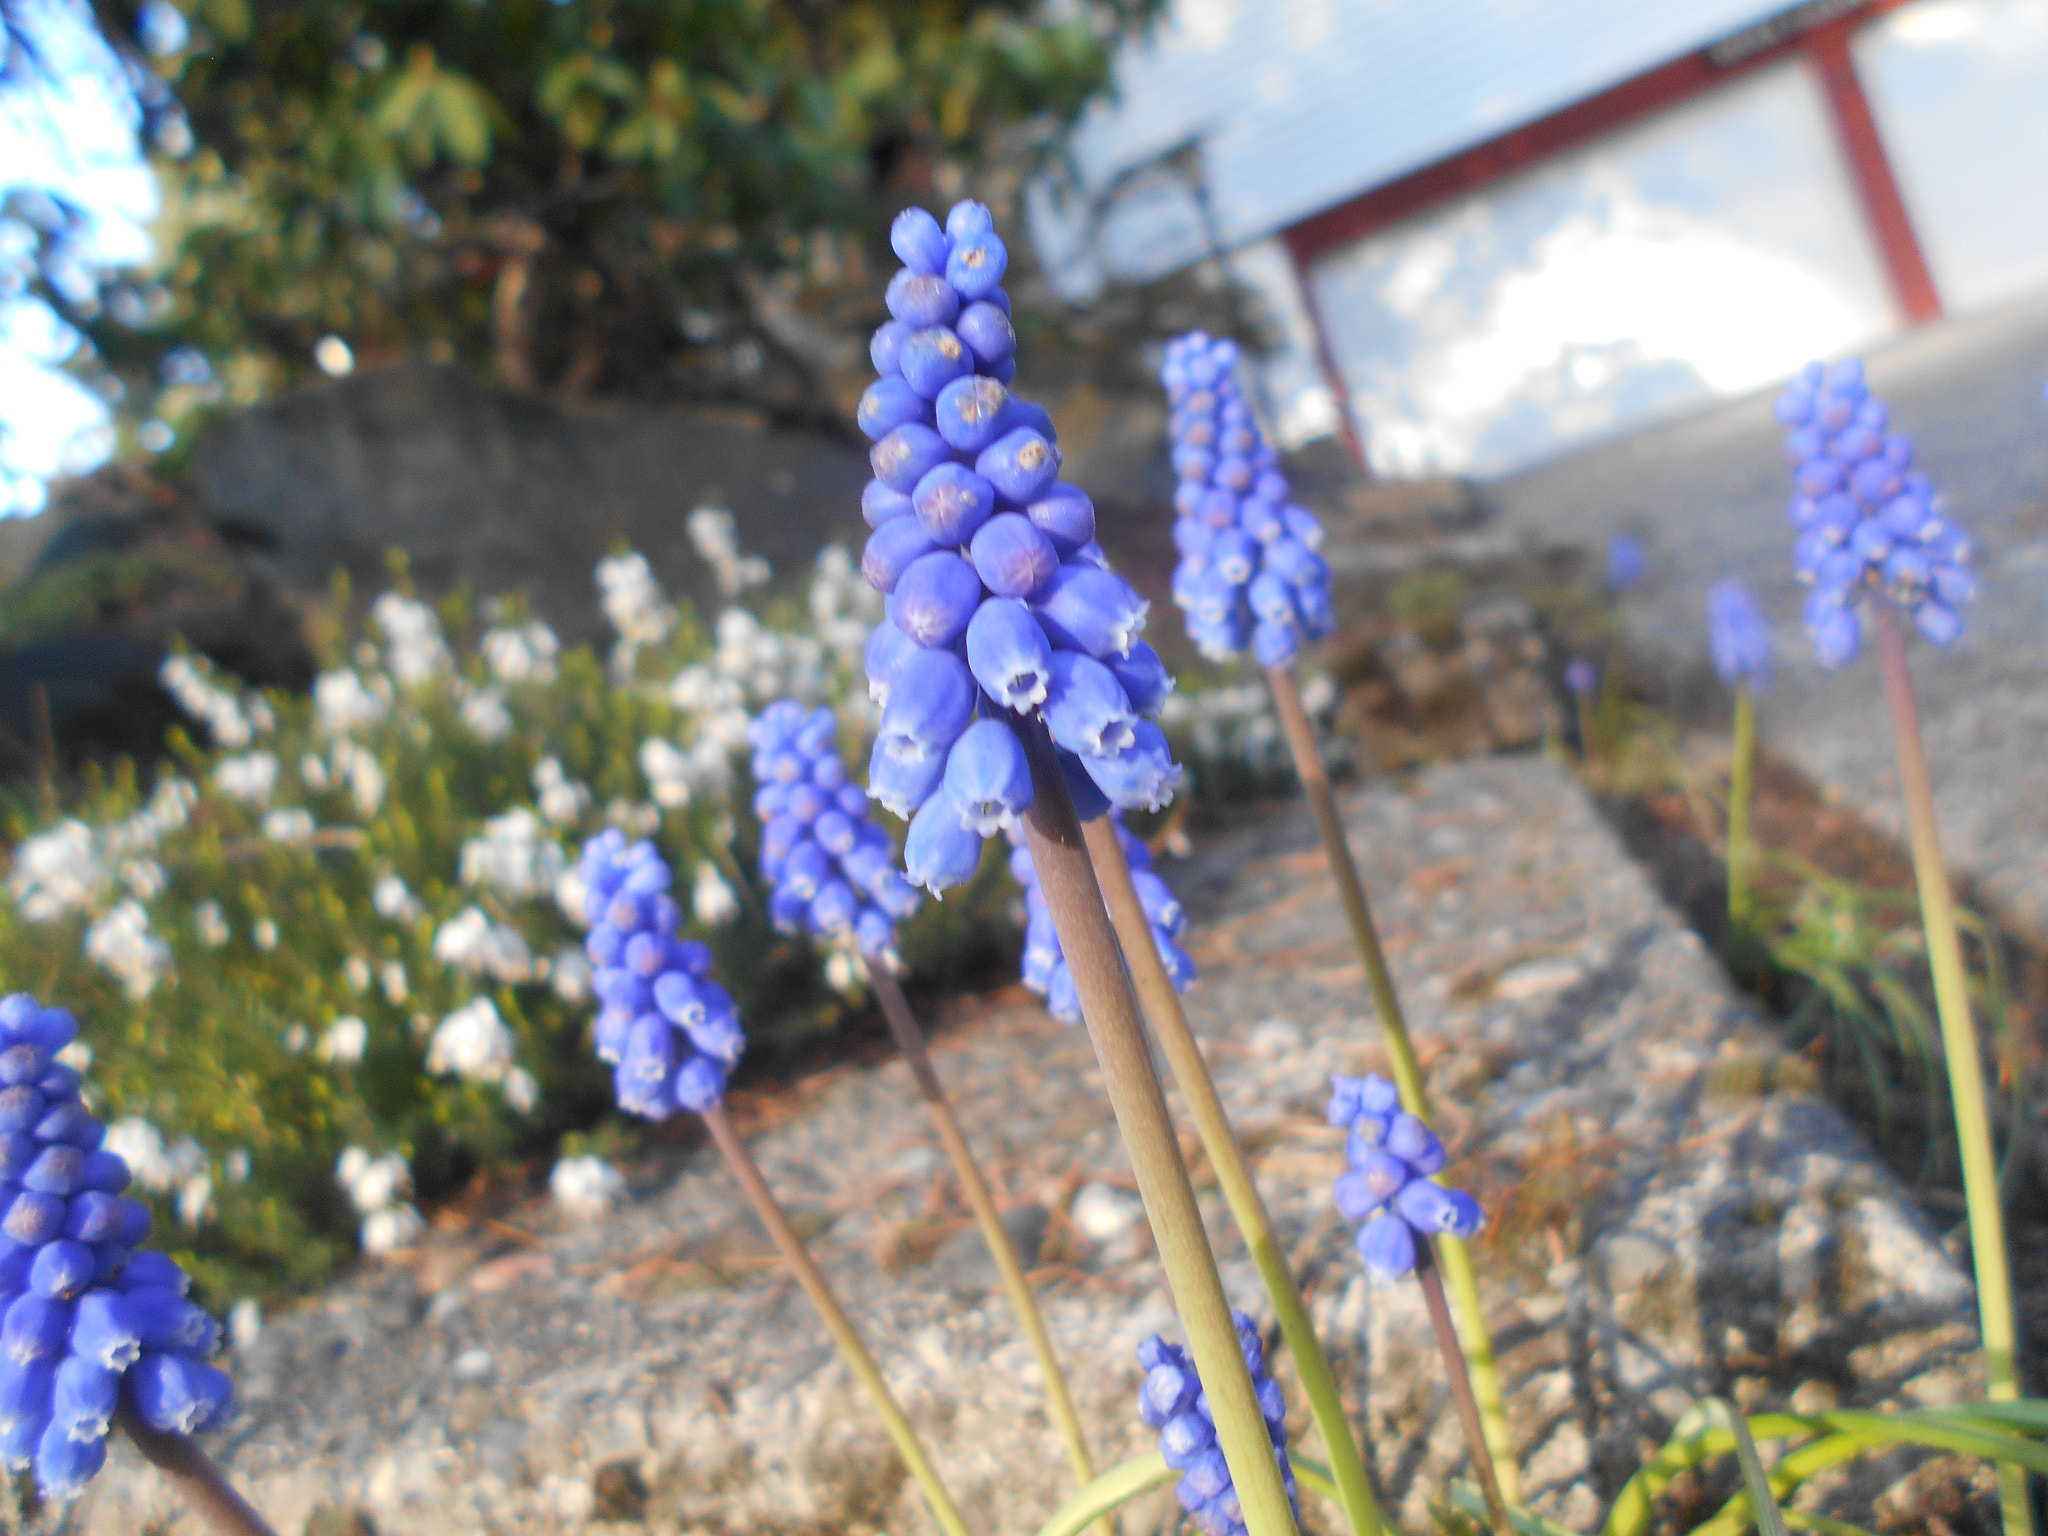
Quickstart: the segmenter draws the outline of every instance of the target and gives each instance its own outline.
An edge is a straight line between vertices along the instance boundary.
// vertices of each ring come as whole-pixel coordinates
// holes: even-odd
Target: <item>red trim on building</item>
[[[1849,12],[1725,63],[1715,61],[1711,48],[1690,54],[1531,123],[1310,216],[1282,231],[1309,314],[1315,323],[1322,366],[1343,410],[1345,441],[1362,469],[1365,462],[1334,353],[1310,284],[1311,267],[1323,254],[1683,103],[1787,58],[1802,55],[1815,70],[1902,316],[1912,326],[1941,318],[1940,300],[1850,56],[1848,44],[1859,27],[1911,0],[1871,0]]]

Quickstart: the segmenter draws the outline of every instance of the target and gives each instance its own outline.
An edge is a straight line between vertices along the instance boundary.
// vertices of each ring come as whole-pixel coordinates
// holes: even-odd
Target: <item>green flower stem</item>
[[[1453,1399],[1495,1536],[1514,1536],[1462,1348],[1438,1270],[1432,1242],[1426,1238],[1417,1243],[1417,1277],[1445,1365]]]
[[[1405,1108],[1426,1123],[1430,1120],[1426,1087],[1401,1006],[1318,749],[1292,670],[1277,666],[1266,671],[1298,774],[1317,820],[1327,858],[1348,918],[1387,1046],[1392,1075]],[[1439,1258],[1461,1326],[1462,1339],[1483,1426],[1503,1495],[1509,1503],[1521,1503],[1518,1468],[1507,1424],[1499,1375],[1468,1249],[1460,1238],[1441,1237]]]
[[[1586,693],[1575,693],[1576,708],[1581,740],[1581,764],[1590,764],[1592,759],[1595,715],[1592,697]]]
[[[1746,681],[1738,683],[1736,690],[1727,832],[1727,861],[1730,929],[1738,933],[1747,927],[1750,908],[1750,875],[1753,858],[1750,822],[1756,742],[1756,716],[1754,694]]]
[[[1134,996],[1086,849],[1066,781],[1042,726],[1032,723],[1020,728],[1032,767],[1034,798],[1025,822],[1032,858],[1073,979],[1118,1126],[1132,1163],[1173,1300],[1213,1412],[1215,1427],[1251,1536],[1292,1536],[1296,1528],[1270,1439],[1239,1344],[1229,1306],[1154,1065]]]
[[[1014,1311],[1041,1371],[1050,1415],[1064,1443],[1079,1486],[1085,1489],[1096,1478],[1077,1412],[1019,1258],[938,1077],[922,1031],[894,975],[884,965],[870,967],[873,988],[892,1033],[928,1107],[965,1196],[988,1247]],[[1103,1536],[1114,1536],[1114,1524],[1105,1516],[1100,1528]]]
[[[1993,1402],[2019,1399],[2016,1327],[1998,1175],[1986,1109],[1983,1072],[1946,866],[1941,853],[1930,782],[1899,616],[1888,604],[1877,609],[1880,668],[1890,715],[1945,1054],[1960,1151],[1985,1356],[1987,1395]],[[2032,1536],[2034,1522],[2024,1473],[2003,1463],[1998,1470],[2006,1536]]]
[[[1295,1361],[1329,1457],[1338,1497],[1354,1536],[1378,1536],[1384,1527],[1371,1483],[1350,1428],[1338,1386],[1187,1019],[1179,997],[1165,969],[1110,817],[1083,824],[1084,839],[1146,1016],[1163,1050],[1233,1217],[1275,1306],[1283,1336]]]
[[[186,1437],[151,1429],[124,1405],[117,1410],[116,1421],[148,1461],[164,1474],[201,1521],[219,1536],[275,1536],[271,1526],[238,1492],[214,1463]]]
[[[746,1197],[814,1307],[852,1372],[870,1395],[895,1448],[923,1492],[935,1520],[947,1536],[969,1536],[967,1526],[932,1465],[911,1424],[895,1400],[881,1372],[784,1213],[721,1103],[701,1116]]]

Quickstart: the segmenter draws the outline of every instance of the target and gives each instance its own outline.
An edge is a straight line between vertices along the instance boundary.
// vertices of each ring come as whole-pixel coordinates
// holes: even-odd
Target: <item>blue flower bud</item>
[[[925,402],[934,401],[947,385],[972,373],[973,358],[956,334],[947,326],[938,325],[916,332],[904,346],[899,359],[902,378],[911,390]],[[915,419],[932,420],[932,415],[922,413]]]
[[[1024,749],[1009,724],[985,718],[969,725],[952,748],[944,780],[944,790],[959,810],[964,825],[984,837],[1016,824],[1033,799],[1032,780]]]
[[[1261,667],[1274,668],[1287,666],[1293,661],[1298,651],[1298,631],[1291,625],[1278,625],[1261,620],[1252,629],[1252,646],[1255,660]]]
[[[949,211],[945,224],[945,233],[951,241],[957,243],[994,230],[993,215],[985,205],[975,200],[967,199],[955,203]]]
[[[1083,756],[1083,766],[1112,804],[1122,809],[1160,810],[1170,803],[1182,777],[1182,769],[1173,762],[1170,748],[1161,732],[1152,722],[1140,719],[1132,722],[1132,741],[1110,754]]]
[[[934,467],[951,459],[951,448],[935,430],[920,423],[912,422],[897,426],[874,445],[869,456],[873,475],[888,488],[907,495],[913,491],[918,481]]]
[[[897,666],[910,656],[921,652],[922,648],[890,620],[886,620],[875,627],[864,649],[864,665],[870,699],[877,704],[886,704],[890,689],[890,682]]]
[[[923,555],[911,563],[899,578],[894,595],[894,623],[922,645],[936,649],[953,645],[965,632],[983,596],[982,584],[972,565],[955,553],[943,550]],[[900,682],[904,672],[899,666],[897,677]]]
[[[75,1354],[64,1359],[55,1372],[52,1395],[52,1428],[66,1438],[97,1441],[106,1437],[118,1404],[122,1372]]]
[[[998,597],[1027,598],[1040,589],[1060,568],[1060,555],[1052,540],[1022,514],[1005,512],[991,518],[974,534],[969,554],[984,586]]]
[[[187,1435],[226,1419],[233,1410],[232,1384],[224,1374],[201,1362],[179,1354],[145,1353],[128,1374],[127,1390],[139,1416],[151,1428],[168,1433]]]
[[[928,276],[938,276],[944,273],[951,245],[936,219],[922,208],[911,207],[898,214],[892,224],[890,234],[891,248],[908,269],[915,273]]]
[[[893,964],[896,960],[894,923],[886,913],[874,906],[863,906],[854,919],[853,930],[857,947],[863,958],[872,963]],[[917,899],[914,890],[911,897]]]
[[[849,932],[859,905],[851,887],[842,879],[834,878],[823,884],[810,905],[808,916],[813,932],[826,935]]]
[[[1096,520],[1092,501],[1079,488],[1056,482],[1044,490],[1025,507],[1025,516],[1050,539],[1063,560],[1070,557],[1079,549],[1094,540]]]
[[[959,312],[960,302],[958,293],[942,277],[916,273],[906,268],[895,274],[885,292],[885,303],[891,314],[914,331],[950,324]]]
[[[870,760],[868,794],[887,810],[898,817],[907,819],[925,802],[940,783],[947,759],[944,753],[936,753],[911,761],[892,756],[879,738]]]
[[[93,1289],[80,1298],[74,1310],[69,1339],[70,1354],[102,1369],[119,1372],[139,1357],[142,1349],[141,1333],[127,1296],[117,1291]]]
[[[1048,691],[1043,713],[1052,739],[1061,747],[1085,757],[1101,757],[1121,751],[1135,740],[1135,718],[1126,695],[1111,670],[1091,657],[1069,650],[1054,650],[1051,655]]]
[[[965,663],[951,652],[922,650],[900,663],[888,705],[883,710],[877,749],[896,760],[912,764],[936,757],[940,763],[973,714],[974,681]]]
[[[929,424],[932,414],[931,402],[902,377],[891,375],[879,379],[864,391],[856,412],[856,423],[869,440],[878,441],[897,427],[910,423]]]
[[[1054,645],[1100,658],[1126,656],[1143,628],[1148,605],[1121,577],[1096,567],[1076,563],[1063,565],[1033,598],[1033,610]]]
[[[933,469],[920,480],[911,497],[921,523],[936,544],[951,548],[970,541],[995,511],[995,490],[985,479],[960,464],[948,462]]]
[[[998,288],[1007,266],[1007,250],[1000,237],[990,230],[956,241],[946,264],[946,279],[964,300],[981,300]]]
[[[1149,924],[1170,937],[1176,937],[1184,930],[1186,919],[1184,908],[1165,881],[1147,868],[1137,859],[1127,854],[1127,861],[1132,865],[1134,885]]]
[[[15,1297],[0,1318],[0,1358],[23,1365],[39,1360],[53,1360],[62,1353],[73,1318],[73,1303],[29,1291]]]
[[[1915,625],[1930,643],[1945,648],[1954,644],[1961,634],[1964,623],[1958,613],[1940,603],[1929,599],[1914,611]]]
[[[1027,426],[1005,433],[977,456],[975,469],[1008,504],[1022,506],[1033,502],[1056,479],[1061,461],[1059,450],[1047,437]]]
[[[1084,1009],[1069,966],[1062,957],[1054,966],[1047,980],[1046,993],[1046,1009],[1051,1017],[1064,1024],[1077,1025],[1084,1022]]]
[[[67,1301],[75,1299],[95,1277],[96,1261],[91,1248],[79,1240],[59,1237],[42,1246],[37,1252],[30,1271],[30,1286],[35,1294],[54,1300]]]
[[[977,454],[989,446],[1005,428],[1005,410],[1010,397],[1002,384],[986,375],[971,375],[950,381],[937,395],[934,410],[938,433],[955,450]]]
[[[887,376],[897,374],[901,348],[912,333],[910,328],[898,320],[893,319],[882,324],[872,335],[869,348],[871,362],[879,375]]]
[[[954,323],[956,333],[974,356],[979,367],[986,368],[1009,360],[1014,353],[1016,342],[1015,332],[1007,312],[983,299],[967,305]]]
[[[966,828],[963,809],[943,784],[913,816],[904,852],[907,878],[914,884],[922,886],[938,898],[944,890],[971,880],[978,866],[982,847],[981,835]]]
[[[781,882],[807,901],[815,897],[824,881],[832,875],[832,861],[816,843],[807,839],[794,848],[783,866]]]
[[[709,1056],[699,1055],[690,1059],[677,1073],[674,1085],[674,1102],[678,1108],[701,1114],[718,1105],[723,1097],[727,1080],[727,1071]]]
[[[1356,1248],[1369,1271],[1383,1278],[1398,1279],[1413,1273],[1417,1259],[1416,1239],[1412,1228],[1397,1215],[1389,1211],[1382,1211],[1361,1228],[1356,1237]]]
[[[863,489],[861,504],[863,519],[871,529],[879,527],[884,522],[910,514],[915,511],[909,497],[891,489],[880,481],[871,479]]]

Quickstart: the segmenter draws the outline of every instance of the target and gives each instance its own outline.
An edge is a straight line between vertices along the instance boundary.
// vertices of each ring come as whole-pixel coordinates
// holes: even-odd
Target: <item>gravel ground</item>
[[[1947,1402],[1979,1392],[1965,1279],[1886,1173],[1784,1057],[1559,768],[1528,757],[1467,762],[1352,795],[1345,808],[1453,1143],[1453,1176],[1481,1193],[1495,1217],[1480,1266],[1534,1503],[1583,1531],[1692,1394],[1716,1389],[1750,1404]],[[408,1267],[366,1268],[273,1323],[232,1366],[247,1407],[217,1453],[286,1534],[648,1531],[790,1536],[933,1529],[855,1388],[708,1150],[637,1169],[632,1198],[607,1224],[579,1227],[538,1206],[483,1231],[439,1233]],[[1193,1017],[1366,1432],[1372,1469],[1404,1529],[1429,1530],[1428,1500],[1463,1458],[1414,1287],[1370,1287],[1326,1198],[1342,1147],[1319,1113],[1327,1072],[1377,1065],[1376,1033],[1305,808],[1246,811],[1167,871],[1195,914]],[[1071,1491],[1027,1361],[899,1063],[851,1061],[735,1106],[753,1147],[884,1364],[977,1533],[1028,1533]],[[1013,991],[950,1009],[936,1055],[1019,1235],[1035,1248],[1044,1306],[1102,1463],[1145,1449],[1133,1408],[1138,1340],[1174,1327],[1087,1044]],[[1937,1509],[1953,1531],[1983,1528],[1982,1489],[1968,1470],[1892,1457],[1813,1490],[1827,1508],[1872,1524],[1872,1501],[1909,1528]],[[68,1524],[78,1534],[193,1530],[124,1445]],[[1250,1263],[1232,1237],[1218,1236],[1226,1281],[1237,1304],[1263,1312]],[[1169,1493],[1132,1507],[1126,1536],[1172,1528]],[[1311,1497],[1311,1530],[1337,1528]],[[1228,1226],[1211,1188],[1212,1231]]]
[[[2042,935],[2048,932],[2048,604],[2048,414],[2041,397],[2048,374],[2048,297],[1902,337],[1867,356],[1871,388],[1891,406],[1893,424],[1915,437],[1921,465],[1948,494],[1954,515],[1976,534],[1983,595],[1970,613],[1967,635],[1951,654],[1915,643],[1913,665],[1947,855],[2004,913]],[[1652,557],[1652,579],[1626,602],[1632,647],[1675,676],[1704,670],[1705,589],[1728,575],[1751,582],[1776,626],[1782,660],[1780,682],[1764,705],[1761,722],[1771,744],[1869,818],[1902,838],[1905,826],[1872,646],[1840,676],[1820,672],[1798,621],[1802,591],[1790,574],[1791,533],[1782,514],[1791,492],[1766,394],[1578,453],[1487,488],[1487,499],[1503,512],[1499,532],[1541,543],[1599,547],[1623,528],[1644,537]]]

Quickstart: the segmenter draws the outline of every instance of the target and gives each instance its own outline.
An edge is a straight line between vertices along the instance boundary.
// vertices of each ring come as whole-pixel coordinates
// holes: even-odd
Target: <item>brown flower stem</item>
[[[701,1116],[749,1202],[841,1352],[846,1364],[869,1394],[900,1457],[919,1484],[934,1517],[947,1536],[969,1536],[966,1525],[881,1372],[770,1189],[721,1103]]]
[[[1102,817],[1083,825],[1084,839],[1146,1016],[1167,1059],[1236,1224],[1271,1296],[1285,1341],[1294,1359],[1325,1447],[1342,1506],[1355,1536],[1379,1536],[1383,1523],[1369,1477],[1345,1414],[1340,1390],[1200,1050],[1159,952],[1111,818]]]
[[[1480,1411],[1436,1261],[1432,1240],[1418,1237],[1416,1273],[1444,1361],[1453,1399],[1495,1536],[1514,1536],[1503,1498],[1493,1458],[1481,1420]]]
[[[1216,1432],[1251,1536],[1292,1536],[1296,1528],[1280,1471],[1236,1333],[1235,1326],[1140,1019],[1139,1011],[1084,842],[1067,783],[1042,724],[1020,723],[1019,732],[1031,760],[1034,800],[1024,822],[1039,884],[1053,918],[1125,1147],[1131,1160],[1165,1274],[1198,1374],[1212,1408]]]
[[[275,1536],[271,1526],[233,1486],[215,1464],[187,1437],[150,1428],[125,1404],[117,1410],[116,1420],[147,1460],[167,1477],[184,1501],[218,1536]]]
[[[1348,919],[1387,1047],[1392,1075],[1405,1109],[1428,1124],[1430,1116],[1426,1085],[1356,865],[1335,803],[1333,792],[1291,667],[1272,667],[1266,671],[1297,771],[1316,817],[1326,856]],[[1507,1425],[1502,1388],[1470,1254],[1462,1239],[1443,1237],[1441,1263],[1464,1325],[1464,1347],[1500,1484],[1510,1500],[1520,1500],[1518,1469]]]
[[[870,963],[871,982],[889,1028],[929,1110],[969,1206],[991,1254],[1012,1307],[1041,1371],[1049,1411],[1064,1443],[1079,1486],[1085,1489],[1095,1475],[1077,1412],[1017,1252],[936,1073],[924,1035],[895,976],[881,963]],[[1096,1527],[1105,1536],[1114,1536],[1114,1517],[1105,1515]]]

